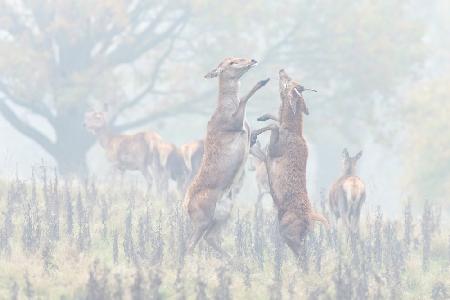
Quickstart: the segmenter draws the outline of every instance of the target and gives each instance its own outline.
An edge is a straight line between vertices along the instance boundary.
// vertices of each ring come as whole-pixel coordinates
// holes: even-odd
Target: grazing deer
[[[305,236],[312,225],[312,221],[319,221],[328,227],[328,221],[321,215],[313,211],[307,192],[306,181],[306,169],[308,154],[307,144],[303,136],[303,114],[308,115],[309,113],[302,94],[306,89],[298,83],[290,78],[284,70],[279,71],[279,84],[281,103],[278,117],[271,115],[265,115],[258,119],[264,121],[270,118],[279,122],[252,132],[252,145],[256,142],[257,136],[266,131],[271,131],[270,140],[266,155],[260,158],[265,160],[271,194],[278,211],[279,228],[281,236],[294,253],[299,256]]]
[[[85,112],[84,123],[85,128],[96,136],[100,144],[106,152],[108,160],[113,163],[115,168],[119,170],[122,177],[126,170],[137,170],[142,173],[150,189],[153,179],[149,171],[148,166],[152,163],[154,156],[153,146],[155,142],[159,137],[156,133],[148,132],[142,132],[131,135],[113,134],[108,126],[107,111],[98,112],[96,111]]]
[[[359,228],[359,223],[361,208],[366,196],[365,186],[362,180],[355,175],[356,171],[356,164],[362,155],[362,151],[351,157],[345,148],[342,153],[343,157],[343,174],[332,186],[329,195],[329,201],[331,210],[334,215],[336,224],[340,217],[345,227],[355,233]]]
[[[246,104],[253,94],[267,83],[269,79],[258,82],[248,94],[240,99],[239,94],[240,77],[258,63],[254,59],[234,58],[225,58],[218,67],[207,74],[205,78],[219,78],[219,92],[217,106],[207,125],[207,133],[204,145],[204,153],[199,170],[186,192],[185,201],[186,208],[193,225],[193,232],[188,245],[191,253],[202,236],[216,251],[225,256],[230,257],[219,245],[220,228],[229,217],[231,211],[233,199],[233,187],[240,179],[250,150],[250,129],[245,119]]]
[[[254,144],[251,151],[252,157],[251,155],[250,162],[249,171],[255,171],[255,176],[257,187],[258,194],[257,197],[257,202],[261,201],[265,194],[270,194],[270,189],[268,179],[267,171],[265,161],[265,159],[261,159],[261,155],[253,154],[255,150],[264,155],[264,152],[260,144],[258,140],[255,145]]]

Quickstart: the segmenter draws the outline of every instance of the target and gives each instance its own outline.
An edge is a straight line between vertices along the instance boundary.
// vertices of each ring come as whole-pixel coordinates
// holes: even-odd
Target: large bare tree
[[[155,90],[155,85],[161,75],[161,71],[190,15],[189,8],[173,1],[128,1],[124,0],[102,1],[25,1],[3,1],[0,5],[0,58],[0,111],[5,119],[17,130],[38,144],[55,159],[62,173],[72,172],[81,173],[86,170],[85,156],[94,141],[82,126],[83,115],[92,101],[116,102],[115,114],[111,119],[112,124],[122,114],[140,104],[143,99]],[[120,125],[121,130],[145,124],[154,115],[164,114],[164,110],[155,108],[156,110]],[[53,133],[32,126],[37,123],[28,121],[30,116],[41,118],[50,127]],[[128,80],[140,76],[141,80]],[[141,63],[146,69],[138,67]]]

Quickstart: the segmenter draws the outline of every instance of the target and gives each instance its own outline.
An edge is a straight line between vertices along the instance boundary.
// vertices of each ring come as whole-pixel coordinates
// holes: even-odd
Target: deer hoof
[[[270,79],[271,78],[266,78],[268,79],[262,80],[260,81],[259,84],[261,87],[267,84],[268,81],[269,83]]]
[[[252,147],[255,143],[256,145],[257,139],[257,135],[253,133],[252,132],[250,139],[250,147]]]

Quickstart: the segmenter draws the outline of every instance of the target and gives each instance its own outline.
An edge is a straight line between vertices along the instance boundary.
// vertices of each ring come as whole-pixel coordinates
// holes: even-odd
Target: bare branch
[[[134,38],[136,42],[135,44],[131,45],[127,43],[122,44],[109,54],[107,60],[110,66],[116,65],[130,63],[136,60],[148,51],[165,40],[169,38],[178,31],[181,26],[182,28],[189,18],[189,14],[185,12],[173,22],[167,29],[160,33],[156,34],[155,33],[151,34],[146,30]]]
[[[182,26],[175,35],[173,35],[166,50],[163,54],[157,61],[152,73],[150,83],[136,96],[131,100],[122,105],[111,120],[112,123],[114,123],[118,116],[118,115],[140,103],[148,93],[152,91],[154,88],[160,73],[162,67],[166,61],[173,49],[174,44],[177,37],[182,30]]]
[[[195,104],[202,102],[214,94],[214,90],[212,89],[204,92],[196,98],[185,101],[180,102],[173,105],[169,107],[152,112],[141,118],[130,122],[114,126],[115,130],[122,131],[138,127],[154,121],[160,119],[180,114],[185,114],[200,113],[192,108]]]
[[[287,33],[278,41],[273,45],[266,50],[262,60],[260,61],[266,61],[270,60],[273,54],[280,48],[284,45],[286,44],[286,42],[292,34],[296,31],[299,26],[299,21],[297,21]]]
[[[17,105],[28,110],[33,113],[38,115],[46,119],[52,124],[54,124],[55,118],[48,107],[43,103],[39,101],[28,102],[26,101],[21,100],[12,94],[8,89],[4,83],[0,82],[0,92],[12,102],[16,105]]]
[[[7,121],[16,129],[21,133],[28,137],[37,143],[45,149],[50,155],[54,155],[55,148],[54,143],[46,136],[28,124],[21,120],[19,118],[16,114],[6,103],[5,98],[0,98],[0,111],[5,119]]]

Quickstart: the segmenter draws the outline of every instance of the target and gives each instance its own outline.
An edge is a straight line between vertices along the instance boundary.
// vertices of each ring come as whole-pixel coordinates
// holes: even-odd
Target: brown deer
[[[124,172],[128,170],[136,170],[141,171],[150,189],[153,182],[153,177],[149,171],[149,167],[153,162],[155,154],[154,146],[160,138],[156,133],[150,132],[142,132],[130,135],[118,134],[113,134],[108,125],[107,115],[107,111],[90,111],[85,113],[84,120],[84,125],[91,133],[95,135],[98,141],[105,151],[108,159],[121,174],[123,176]]]
[[[362,155],[362,151],[351,157],[345,148],[342,153],[343,157],[343,174],[332,186],[329,195],[329,200],[331,211],[334,214],[336,226],[339,219],[341,217],[344,226],[352,232],[358,231],[361,208],[365,200],[366,196],[365,186],[362,180],[355,175],[356,171],[356,164]]]
[[[313,210],[308,195],[306,184],[306,169],[308,154],[307,144],[303,136],[303,114],[308,115],[309,113],[302,94],[306,89],[298,83],[290,78],[284,70],[279,71],[279,85],[281,101],[279,116],[265,115],[258,119],[262,121],[272,119],[279,122],[252,132],[252,145],[256,142],[257,136],[266,131],[271,130],[270,141],[265,158],[267,171],[271,194],[278,211],[279,229],[283,239],[294,253],[299,256],[306,233],[311,229],[313,221],[320,221],[328,227],[328,221],[321,215]]]
[[[200,166],[204,152],[204,140],[198,140],[193,142],[181,145],[180,150],[187,170],[186,187],[190,184],[197,173],[200,167]]]
[[[219,92],[217,106],[207,125],[207,132],[204,144],[204,153],[199,170],[186,192],[185,201],[186,208],[193,225],[193,233],[188,244],[188,248],[191,253],[198,242],[202,237],[217,251],[224,256],[230,257],[219,245],[220,229],[229,217],[233,202],[233,187],[240,179],[250,150],[250,129],[245,118],[246,104],[253,94],[267,83],[269,79],[258,82],[248,94],[242,98],[239,97],[240,78],[250,69],[258,63],[254,59],[234,58],[225,58],[218,67],[207,74],[205,78],[219,78]]]
[[[185,183],[188,173],[188,171],[184,161],[183,154],[179,148],[173,144],[165,142],[161,139],[156,143],[155,147],[157,150],[157,157],[155,165],[155,171],[158,175],[157,182],[158,187],[158,191],[161,195],[169,190],[169,183],[171,179],[176,183],[178,192],[183,192],[184,190]]]
[[[249,159],[250,163],[249,167],[249,171],[255,171],[255,178],[257,186],[257,202],[261,201],[265,194],[270,194],[270,189],[269,185],[267,171],[264,156],[264,152],[260,144],[258,140],[249,153],[253,155]],[[255,150],[262,154],[262,160],[260,155],[254,154]]]

